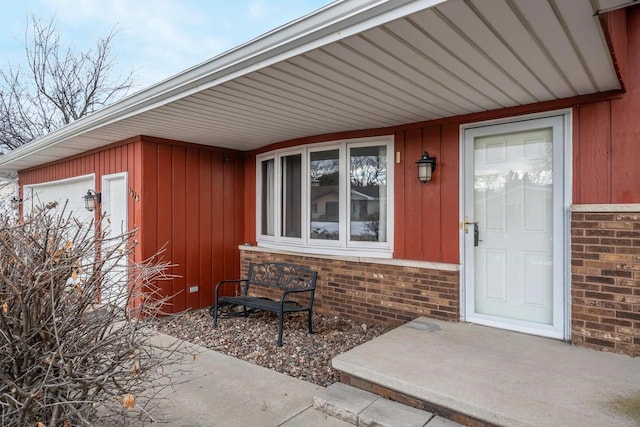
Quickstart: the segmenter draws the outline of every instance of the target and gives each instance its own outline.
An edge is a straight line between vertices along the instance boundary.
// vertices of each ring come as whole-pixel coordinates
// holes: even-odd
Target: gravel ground
[[[277,347],[277,315],[266,312],[251,313],[247,318],[235,317],[219,319],[217,329],[213,328],[212,319],[207,310],[197,310],[172,318],[162,318],[154,322],[154,328],[161,332],[297,378],[323,386],[339,381],[339,375],[331,366],[331,359],[336,356],[389,330],[389,328],[377,325],[363,324],[338,317],[314,314],[313,319],[314,334],[308,334],[306,319],[306,314],[285,314],[283,340],[283,347]]]

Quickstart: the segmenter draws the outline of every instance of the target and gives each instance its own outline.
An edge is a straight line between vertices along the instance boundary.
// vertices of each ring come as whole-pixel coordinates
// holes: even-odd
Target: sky
[[[95,45],[96,40],[107,35],[113,28],[118,33],[112,43],[113,56],[117,62],[116,73],[123,76],[133,71],[137,90],[150,86],[291,21],[329,4],[331,0],[112,0],[0,0],[0,68],[20,66],[24,58],[24,46],[25,29],[32,15],[47,23],[54,18],[63,45],[71,45],[76,49],[85,50]]]

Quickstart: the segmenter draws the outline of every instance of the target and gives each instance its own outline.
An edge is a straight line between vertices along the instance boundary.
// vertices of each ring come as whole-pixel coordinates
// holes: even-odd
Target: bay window
[[[392,221],[393,213],[392,192],[393,184],[392,137],[379,137],[318,144],[267,153],[257,157],[257,226],[258,244],[267,247],[296,250],[302,252],[367,256],[390,257],[392,253]]]

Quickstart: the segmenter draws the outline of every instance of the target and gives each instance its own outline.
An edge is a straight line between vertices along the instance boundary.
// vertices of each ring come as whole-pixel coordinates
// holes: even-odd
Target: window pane
[[[281,159],[282,181],[282,235],[286,237],[301,237],[301,206],[302,202],[301,191],[301,154],[286,156]]]
[[[377,146],[375,147],[360,147],[350,149],[350,190],[349,194],[350,204],[350,240],[355,241],[364,241],[387,242],[386,222],[387,200],[387,159],[386,146]]]
[[[339,167],[339,149],[319,152],[312,152],[310,156],[310,195],[311,211],[310,235],[311,239],[339,240],[339,182],[340,178]]]
[[[261,165],[262,182],[261,205],[261,234],[272,236],[274,235],[274,201],[275,203],[274,194],[274,160],[270,159],[262,162]]]

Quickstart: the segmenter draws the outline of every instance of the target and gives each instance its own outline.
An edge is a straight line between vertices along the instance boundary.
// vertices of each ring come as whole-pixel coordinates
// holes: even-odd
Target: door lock
[[[479,236],[479,225],[478,227],[479,222],[475,221],[469,221],[469,217],[465,217],[464,228],[465,226],[465,234],[468,234],[468,226],[472,224],[473,224],[474,234],[474,246],[478,246],[480,241]]]

